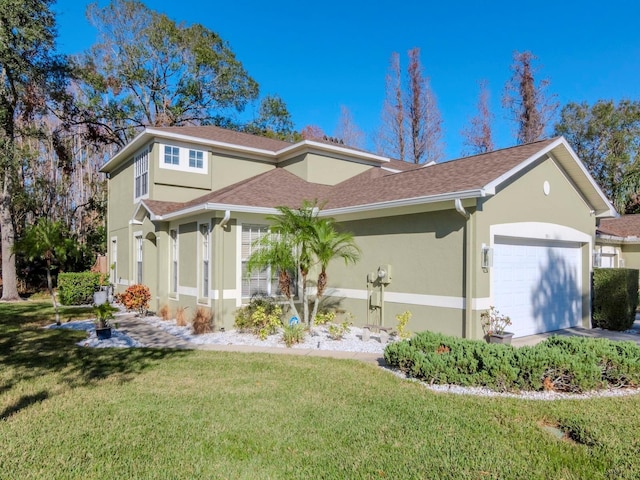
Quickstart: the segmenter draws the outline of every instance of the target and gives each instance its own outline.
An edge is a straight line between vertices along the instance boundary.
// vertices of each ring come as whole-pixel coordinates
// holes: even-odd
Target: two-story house
[[[147,128],[105,164],[101,171],[108,173],[108,252],[113,284],[120,290],[133,283],[145,283],[152,291],[152,309],[203,306],[211,309],[216,327],[232,328],[235,311],[256,292],[275,294],[275,283],[267,272],[248,274],[244,265],[257,238],[268,230],[267,214],[277,214],[276,206],[300,207],[305,199],[326,204],[320,214],[335,218],[343,229],[353,232],[362,253],[359,263],[346,267],[337,261],[328,268],[331,299],[355,316],[355,323],[395,324],[395,314],[412,311],[411,331],[432,330],[472,338],[481,338],[480,313],[493,305],[513,319],[515,335],[525,335],[578,325],[590,326],[590,277],[596,218],[616,215],[610,204],[563,137],[551,139],[433,165],[417,166],[321,139],[290,143],[209,126],[189,127]]]

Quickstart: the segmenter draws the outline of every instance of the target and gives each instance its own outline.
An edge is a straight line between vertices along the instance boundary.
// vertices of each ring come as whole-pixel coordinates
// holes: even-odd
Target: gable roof
[[[326,141],[308,140],[292,143],[251,134],[233,131],[213,126],[186,126],[182,127],[147,127],[131,141],[106,162],[101,168],[101,172],[110,173],[134,154],[154,140],[160,140],[190,143],[216,151],[253,157],[276,163],[287,160],[298,155],[311,152],[334,156],[344,157],[372,165],[380,165],[390,163],[390,158],[355,148]]]
[[[276,206],[298,207],[304,199],[325,202],[323,215],[335,215],[345,213],[468,198],[477,198],[494,195],[499,187],[536,162],[552,157],[565,172],[585,201],[598,216],[613,216],[616,212],[563,137],[558,137],[433,165],[425,166],[413,166],[401,172],[396,160],[381,168],[371,168],[362,173],[333,186],[310,183],[282,168],[276,168],[254,177],[181,204],[144,200],[145,207],[158,219],[167,219],[205,209],[232,209],[237,211],[274,212]]]

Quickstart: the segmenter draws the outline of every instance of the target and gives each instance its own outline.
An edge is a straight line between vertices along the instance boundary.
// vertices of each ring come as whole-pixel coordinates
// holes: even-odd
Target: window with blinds
[[[201,298],[209,298],[209,282],[210,260],[210,229],[208,224],[200,225],[201,243],[201,257],[202,261],[201,270]]]
[[[259,271],[254,271],[249,276],[246,266],[249,258],[256,247],[255,242],[264,235],[268,233],[268,227],[259,225],[242,225],[241,251],[242,271],[242,298],[249,298],[256,294],[267,295],[277,295],[278,280],[276,275],[272,276],[269,268]]]
[[[171,231],[170,229],[171,245],[171,293],[177,294],[178,290],[178,237],[177,230],[173,229]]]

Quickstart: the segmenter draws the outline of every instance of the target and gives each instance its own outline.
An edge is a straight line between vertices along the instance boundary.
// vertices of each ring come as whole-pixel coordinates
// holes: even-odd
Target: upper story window
[[[202,169],[203,167],[203,152],[201,151],[193,150],[189,150],[189,167],[191,168],[195,168]]]
[[[179,165],[179,149],[180,148],[166,145],[164,147],[164,163],[166,164]]]
[[[161,155],[160,156],[159,167],[163,169],[167,169],[195,173],[207,174],[208,166],[206,151],[190,148],[185,146],[165,145],[161,145],[160,148]]]
[[[134,160],[134,198],[136,199],[148,196],[149,170],[149,151],[147,147],[139,153],[135,155]]]

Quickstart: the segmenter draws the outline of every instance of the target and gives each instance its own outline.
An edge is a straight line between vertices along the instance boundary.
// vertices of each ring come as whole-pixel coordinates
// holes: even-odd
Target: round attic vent
[[[548,181],[544,181],[543,186],[543,191],[545,195],[549,195],[550,191],[550,185]]]

